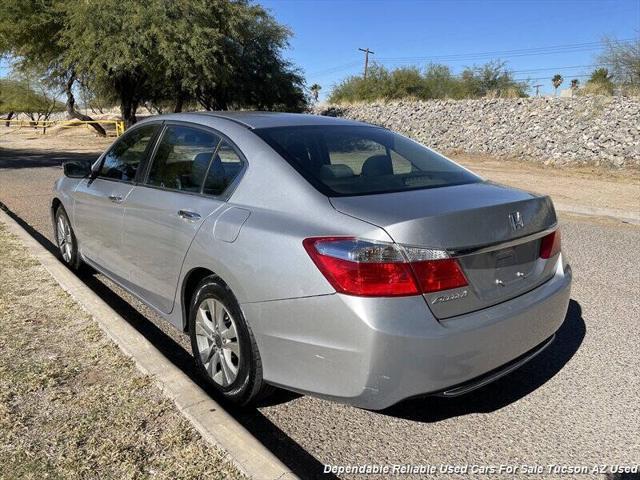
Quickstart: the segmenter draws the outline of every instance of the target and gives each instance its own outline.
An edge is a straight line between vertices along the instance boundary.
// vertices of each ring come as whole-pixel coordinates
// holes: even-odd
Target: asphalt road
[[[324,464],[345,465],[377,464],[527,465],[545,465],[545,473],[534,478],[559,478],[559,472],[549,474],[546,465],[584,466],[640,463],[640,272],[640,228],[614,221],[585,217],[561,217],[563,249],[573,265],[574,283],[570,309],[554,344],[526,366],[489,386],[461,398],[410,400],[382,412],[372,412],[281,391],[254,412],[233,411],[242,423],[303,478],[330,477],[322,474]],[[0,202],[48,248],[53,248],[48,208],[52,183],[61,173],[60,159],[79,155],[62,152],[48,154],[0,148]],[[193,375],[185,337],[156,318],[151,311],[100,275],[87,276],[84,281],[188,374]],[[521,469],[514,474],[477,475],[473,478],[511,478],[524,476]],[[603,475],[585,475],[585,478],[599,478]],[[450,474],[439,474],[439,478],[451,478]]]

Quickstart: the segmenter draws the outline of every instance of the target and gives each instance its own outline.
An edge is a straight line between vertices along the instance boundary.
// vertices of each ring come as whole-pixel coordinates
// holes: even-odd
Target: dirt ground
[[[102,332],[95,323],[56,283],[45,270],[0,223],[0,479],[81,478],[126,479],[148,478],[171,479],[214,479],[243,478],[236,469],[224,461],[221,453],[206,443],[148,377],[138,372],[135,367]]]
[[[451,158],[480,175],[491,180],[538,193],[550,195],[556,204],[571,206],[581,206],[612,209],[618,211],[624,216],[624,212],[640,213],[640,172],[636,170],[615,170],[603,168],[571,167],[559,168],[536,163],[478,155],[451,153]]]
[[[43,134],[41,130],[30,129],[25,127],[19,129],[15,128],[10,128],[0,125],[0,148],[15,149],[30,149],[63,151],[81,153],[87,152],[102,151],[113,142],[116,138],[112,136],[106,137],[101,137],[93,133],[85,126],[64,129],[56,128],[48,129],[46,134]]]
[[[475,155],[455,152],[449,154],[451,158],[487,179],[527,190],[550,195],[558,206],[569,209],[574,206],[602,209],[609,209],[623,216],[630,212],[637,214],[640,210],[640,170],[615,170],[602,168],[570,167],[561,168],[546,166],[542,163],[527,162],[510,159],[500,159],[484,155]],[[73,154],[94,152],[99,153],[114,141],[113,137],[105,138],[98,137],[85,127],[51,130],[45,136],[37,131],[24,128],[17,130],[0,127],[0,148],[15,150],[40,150],[44,153],[55,152],[57,158],[62,158],[65,153]]]

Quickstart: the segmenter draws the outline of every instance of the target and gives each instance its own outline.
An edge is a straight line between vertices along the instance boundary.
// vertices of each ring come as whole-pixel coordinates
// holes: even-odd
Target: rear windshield
[[[464,169],[437,153],[407,138],[382,128],[365,126],[297,126],[259,129],[253,130],[283,157],[320,191],[329,196],[344,196],[394,192],[441,187],[480,182],[480,178]]]

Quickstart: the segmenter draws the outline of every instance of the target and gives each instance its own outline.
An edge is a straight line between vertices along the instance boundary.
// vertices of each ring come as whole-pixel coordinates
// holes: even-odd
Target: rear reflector
[[[371,241],[346,237],[317,237],[305,239],[303,245],[316,265],[337,292],[357,296],[379,297],[408,296],[466,286],[467,282],[456,260],[449,258],[446,252],[442,250],[423,249],[416,247],[403,247],[393,243]]]
[[[558,229],[542,238],[540,248],[540,258],[545,259],[551,258],[557,254],[561,251],[561,239],[560,230]]]

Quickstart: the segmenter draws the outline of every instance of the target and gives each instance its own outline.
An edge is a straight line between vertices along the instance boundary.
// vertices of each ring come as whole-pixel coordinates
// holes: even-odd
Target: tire
[[[270,390],[263,380],[261,358],[253,335],[231,290],[217,277],[213,275],[202,280],[196,289],[191,302],[189,312],[189,332],[194,359],[199,373],[226,399],[233,403],[243,406],[251,404],[261,398]]]
[[[55,238],[62,261],[73,270],[79,271],[82,265],[82,262],[78,254],[77,241],[67,214],[64,207],[60,206],[56,209],[55,216]]]

